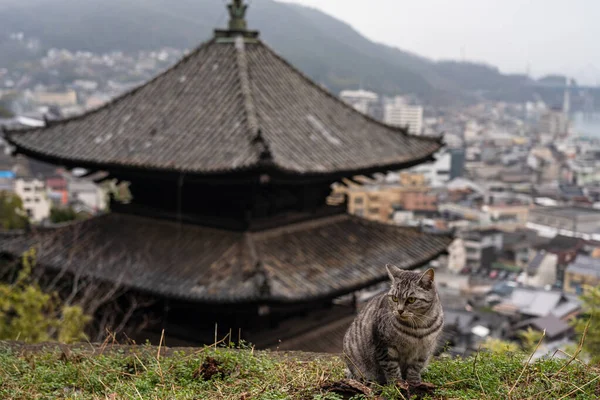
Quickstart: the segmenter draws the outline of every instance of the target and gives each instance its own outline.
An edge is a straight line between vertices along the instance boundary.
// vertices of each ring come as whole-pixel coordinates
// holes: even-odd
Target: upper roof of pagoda
[[[247,31],[244,16],[246,7],[241,0],[235,0],[229,7],[231,18],[228,30],[216,30],[214,37],[193,51],[171,68],[139,87],[96,109],[76,117],[50,122],[46,127],[6,132],[6,139],[17,148],[17,152],[65,166],[107,170],[136,170],[174,172],[202,175],[229,175],[245,171],[298,176],[349,175],[405,168],[428,160],[442,145],[440,139],[410,136],[405,129],[390,127],[356,111],[305,76],[258,39],[258,32]]]

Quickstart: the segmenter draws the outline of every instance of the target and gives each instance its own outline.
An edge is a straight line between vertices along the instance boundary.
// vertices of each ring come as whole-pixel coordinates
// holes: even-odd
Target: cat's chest
[[[422,338],[416,338],[405,335],[396,335],[388,341],[388,353],[391,358],[412,359],[419,359],[428,357],[431,353],[433,348],[436,346],[438,333],[437,332]]]
[[[387,349],[389,357],[392,359],[398,359],[407,361],[415,359],[419,359],[428,357],[430,353],[431,343],[428,343],[428,341],[422,341],[419,343],[409,344],[405,342],[391,344]]]

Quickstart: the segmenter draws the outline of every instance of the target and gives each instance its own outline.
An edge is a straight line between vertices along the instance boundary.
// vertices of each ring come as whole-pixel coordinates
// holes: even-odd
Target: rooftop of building
[[[536,249],[544,250],[552,252],[559,252],[571,250],[577,250],[577,248],[581,247],[583,243],[583,240],[579,238],[566,236],[562,235],[557,235],[545,243],[541,243],[535,246]]]
[[[593,217],[600,218],[600,210],[592,208],[583,207],[567,206],[559,206],[557,207],[536,207],[531,209],[530,213],[566,218]]]
[[[566,271],[572,273],[580,275],[585,275],[600,278],[600,259],[582,255],[579,255],[573,263],[568,266]]]
[[[550,239],[538,236],[537,232],[535,230],[525,229],[521,229],[510,232],[503,232],[503,243],[504,247],[510,249],[523,248],[527,248],[531,246],[541,245],[549,241]]]
[[[519,287],[513,289],[508,299],[504,302],[494,307],[497,312],[506,313],[513,313],[517,312],[526,315],[534,317],[543,317],[549,315],[554,315],[560,318],[572,311],[578,309],[580,306],[578,301],[567,296],[559,291],[548,291],[541,289]]]
[[[531,327],[539,331],[545,331],[547,338],[551,340],[568,332],[572,331],[572,327],[566,322],[552,314],[550,314],[542,317],[534,318],[525,320],[514,326],[515,330]]]
[[[493,236],[496,235],[503,234],[503,231],[493,228],[489,228],[487,229],[481,229],[473,230],[462,233],[462,237],[467,240],[479,240],[485,237]]]

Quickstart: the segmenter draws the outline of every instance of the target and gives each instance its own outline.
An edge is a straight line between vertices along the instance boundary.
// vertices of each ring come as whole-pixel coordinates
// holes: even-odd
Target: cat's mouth
[[[408,320],[414,315],[411,313],[406,313],[406,312],[401,314],[396,311],[395,314],[396,318],[397,318],[404,321]]]

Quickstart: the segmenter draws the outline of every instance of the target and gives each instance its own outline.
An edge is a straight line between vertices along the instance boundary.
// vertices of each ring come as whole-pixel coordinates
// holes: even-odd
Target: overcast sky
[[[282,0],[315,7],[348,23],[368,38],[420,54],[435,59],[462,59],[485,62],[499,67],[502,71],[525,73],[528,67],[534,76],[555,72],[569,74],[583,83],[593,84],[600,83],[600,0]]]

